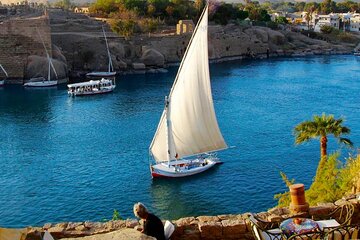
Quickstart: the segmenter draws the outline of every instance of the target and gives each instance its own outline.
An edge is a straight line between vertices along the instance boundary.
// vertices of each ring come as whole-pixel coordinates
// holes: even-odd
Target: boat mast
[[[57,79],[58,77],[58,76],[55,68],[52,62],[46,47],[45,44],[45,43],[37,27],[36,29],[41,40],[46,53],[47,58],[49,63],[48,70],[48,81],[50,81],[50,74],[51,68],[52,68],[56,76]]]
[[[112,72],[113,68],[113,66],[110,53],[107,39],[105,32],[104,27],[102,27],[103,32],[106,44],[108,57],[109,64],[108,65],[108,72]]]
[[[168,166],[170,166],[171,157],[172,155],[171,146],[173,145],[172,142],[172,136],[171,138],[172,130],[172,125],[170,115],[171,114],[170,99],[168,96],[165,96],[165,111],[166,117],[167,135],[167,139],[168,157]]]
[[[1,64],[0,63],[0,67],[5,74],[6,76],[6,78],[8,78],[8,74]]]

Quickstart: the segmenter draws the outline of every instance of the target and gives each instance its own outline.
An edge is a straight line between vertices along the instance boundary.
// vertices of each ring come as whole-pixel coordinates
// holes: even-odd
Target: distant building
[[[187,33],[192,33],[194,30],[194,24],[192,20],[179,20],[179,23],[177,25],[177,32],[176,30],[177,35],[179,35]]]
[[[350,31],[355,32],[360,32],[360,15],[357,14],[357,15],[352,16],[350,19]]]
[[[89,8],[87,7],[75,7],[74,11],[75,13],[79,13],[88,14],[89,12]]]
[[[351,17],[354,15],[351,13],[339,13],[340,22],[339,25],[339,29],[345,31],[351,31],[350,28],[350,23]]]
[[[301,24],[303,21],[302,14],[300,13],[290,13],[286,14],[286,19],[287,19],[289,23],[296,24]]]
[[[320,32],[322,26],[326,25],[329,26],[333,27],[337,29],[339,29],[340,23],[340,19],[338,14],[336,14],[330,13],[332,14],[324,15],[318,15],[318,19],[314,29],[315,32]]]

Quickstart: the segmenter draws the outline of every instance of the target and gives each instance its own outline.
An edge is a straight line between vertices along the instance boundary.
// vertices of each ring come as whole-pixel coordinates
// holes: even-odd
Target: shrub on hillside
[[[343,42],[352,43],[357,43],[358,39],[351,34],[346,32],[340,32],[338,35],[339,40]]]
[[[137,26],[136,22],[134,20],[130,19],[120,19],[118,20],[112,20],[110,23],[111,29],[115,32],[124,37],[127,38],[133,35],[136,30]]]
[[[309,189],[305,191],[307,202],[311,205],[315,205],[322,202],[333,202],[348,194],[354,193],[360,191],[360,153],[355,157],[349,157],[344,164],[339,161],[339,153],[336,153],[329,156],[324,165],[321,172],[313,179],[317,179],[312,184]],[[278,206],[280,207],[289,206],[290,202],[290,195],[288,191],[286,192],[277,194],[273,197],[278,200]],[[280,173],[287,186],[295,180],[289,181],[287,177],[284,173]]]
[[[322,33],[329,34],[331,33],[336,29],[331,26],[327,25],[323,25],[320,27],[320,30]]]

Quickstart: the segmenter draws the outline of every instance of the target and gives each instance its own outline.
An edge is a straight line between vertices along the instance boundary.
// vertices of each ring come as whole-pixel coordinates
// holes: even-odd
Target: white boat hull
[[[150,167],[152,177],[157,178],[159,177],[172,178],[184,177],[194,175],[205,171],[211,168],[217,164],[221,163],[218,158],[211,157],[207,158],[202,158],[190,159],[174,161],[170,161],[170,165],[168,162],[159,163]]]
[[[84,92],[74,92],[68,91],[68,94],[71,96],[83,96],[92,95],[108,93],[112,92],[114,90],[115,86],[111,86],[111,87],[102,88],[101,90]]]
[[[89,77],[93,78],[94,77],[98,77],[102,78],[109,77],[114,77],[116,74],[116,72],[89,72],[91,73],[87,73],[86,76]]]
[[[24,84],[24,87],[50,87],[55,86],[59,83],[58,82],[57,80],[49,80],[51,81],[46,80],[44,81],[40,81],[28,82]]]
[[[4,80],[0,80],[0,87],[4,85]]]

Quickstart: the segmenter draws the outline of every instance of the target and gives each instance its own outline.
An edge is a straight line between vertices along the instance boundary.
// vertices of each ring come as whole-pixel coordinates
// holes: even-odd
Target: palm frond
[[[349,146],[349,147],[353,147],[353,143],[350,139],[346,138],[344,138],[340,137],[339,140],[339,142]]]

